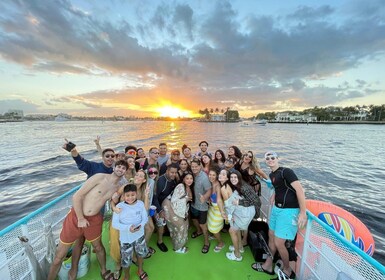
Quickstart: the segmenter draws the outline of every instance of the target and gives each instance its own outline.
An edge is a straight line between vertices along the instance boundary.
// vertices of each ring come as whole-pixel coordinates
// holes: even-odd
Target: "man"
[[[159,146],[159,156],[157,160],[160,167],[163,163],[167,162],[168,158],[169,160],[169,155],[167,155],[167,144],[165,143],[160,143]]]
[[[162,175],[166,172],[167,168],[167,166],[173,163],[177,164],[179,170],[180,151],[177,149],[173,149],[171,153],[171,157],[164,163],[161,166],[159,172],[160,175]]]
[[[143,158],[139,159],[136,161],[139,165],[139,169],[147,170],[148,166],[151,165],[157,165],[159,169],[158,161],[159,153],[159,152],[158,148],[154,147],[151,147],[149,151],[149,157],[147,158]]]
[[[87,179],[96,174],[102,173],[103,174],[111,174],[113,171],[113,165],[115,161],[115,153],[113,149],[109,148],[101,150],[100,143],[100,137],[98,136],[94,141],[98,148],[101,152],[103,161],[101,162],[95,162],[84,159],[79,153],[75,147],[70,150],[71,155],[75,161],[79,170],[84,171],[87,175]],[[69,279],[75,279],[77,274],[78,268],[78,264],[80,259],[81,253],[85,240],[85,239],[82,235],[77,241],[74,246],[72,251],[72,255],[71,268],[69,272]],[[68,151],[67,147],[70,143],[66,138],[64,143],[63,148]],[[101,209],[101,214],[105,213],[103,206]]]
[[[278,250],[283,263],[281,269],[288,279],[295,279],[295,273],[291,269],[289,263],[289,256],[288,251],[285,245],[286,240],[294,240],[298,229],[304,227],[307,221],[305,195],[302,186],[292,169],[280,167],[277,153],[273,152],[266,152],[265,159],[267,165],[271,170],[269,176],[275,190],[275,204],[272,210],[269,223],[269,248],[273,256]],[[251,266],[254,270],[272,275],[274,275],[273,266],[273,261],[270,257],[263,264],[255,263]]]
[[[105,249],[101,241],[101,236],[103,220],[100,210],[118,189],[120,180],[124,175],[128,167],[126,161],[117,161],[112,174],[96,174],[88,179],[80,189],[73,195],[73,206],[65,218],[60,236],[60,241],[56,250],[56,254],[50,269],[48,280],[55,280],[62,263],[67,254],[70,247],[77,239],[84,237],[91,242],[97,256],[101,269],[101,275],[103,279],[113,279],[112,273],[106,270],[106,254]],[[72,279],[77,279],[76,276]]]
[[[156,191],[153,196],[152,205],[155,205],[157,213],[155,217],[156,221],[156,225],[158,230],[158,238],[157,245],[159,249],[163,252],[167,252],[168,250],[167,246],[163,242],[163,237],[164,229],[165,221],[164,223],[165,215],[162,206],[162,202],[172,193],[177,184],[175,179],[177,174],[178,166],[173,163],[167,166],[167,170],[166,173],[159,177],[157,182]]]
[[[84,159],[79,153],[75,146],[70,152],[77,165],[78,169],[86,173],[87,175],[87,179],[95,174],[100,173],[111,174],[113,170],[112,166],[113,166],[114,162],[115,154],[114,150],[110,148],[104,149],[102,152],[102,162],[95,162]],[[66,138],[63,147],[65,149],[70,142]]]
[[[208,152],[208,147],[209,145],[207,141],[201,141],[199,144],[200,151],[196,153],[195,157],[199,159],[203,156],[201,155],[207,154],[211,159],[212,157],[212,156],[210,152]]]
[[[201,161],[198,159],[193,159],[191,163],[191,169],[194,176],[194,191],[195,201],[192,205],[191,210],[192,219],[193,223],[196,228],[196,231],[192,233],[191,237],[195,238],[203,234],[204,236],[204,245],[201,251],[204,254],[208,253],[210,246],[208,232],[207,224],[208,204],[207,202],[210,197],[212,191],[212,187],[210,182],[206,173],[201,170]]]
[[[235,167],[236,161],[237,161],[236,157],[230,156],[226,158],[224,165],[224,169],[230,171],[228,172],[232,172],[236,170]]]

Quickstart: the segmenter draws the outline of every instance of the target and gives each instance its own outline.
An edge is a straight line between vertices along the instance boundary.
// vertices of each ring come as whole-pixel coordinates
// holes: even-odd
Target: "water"
[[[180,148],[185,143],[196,151],[201,140],[206,140],[210,143],[209,150],[213,152],[217,148],[222,148],[227,154],[227,147],[236,144],[243,150],[252,150],[261,162],[261,166],[267,174],[268,170],[263,162],[263,153],[268,150],[273,150],[279,153],[282,165],[294,169],[305,188],[307,198],[328,201],[344,208],[364,222],[374,236],[376,244],[376,252],[374,256],[381,263],[385,264],[385,234],[381,221],[385,220],[383,186],[385,178],[385,161],[384,152],[385,126],[375,125],[339,125],[269,124],[265,126],[253,125],[245,128],[236,123],[162,122],[95,122],[38,122],[4,123],[0,124],[0,230],[85,180],[86,175],[78,170],[69,153],[61,148],[65,137],[77,144],[78,149],[85,158],[96,161],[100,160],[93,141],[97,135],[101,136],[101,147],[111,147],[123,152],[125,145],[133,144],[146,150],[163,142],[168,142],[169,149]]]

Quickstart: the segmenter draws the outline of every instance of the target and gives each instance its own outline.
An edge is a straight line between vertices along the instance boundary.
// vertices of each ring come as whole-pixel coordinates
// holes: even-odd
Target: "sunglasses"
[[[136,151],[132,150],[130,151],[129,151],[125,154],[129,155],[136,156]]]
[[[106,154],[105,157],[108,158],[113,158],[116,156],[113,154]]]
[[[265,159],[266,161],[270,160],[274,160],[277,158],[273,156],[271,157],[266,157]]]
[[[252,158],[252,155],[248,154],[244,154],[244,157]]]
[[[180,153],[174,153],[171,155],[175,155],[180,156]]]
[[[157,175],[158,173],[158,171],[149,171],[148,174],[151,175],[155,175],[153,174]]]
[[[153,154],[158,154],[159,156],[159,152],[150,152]]]

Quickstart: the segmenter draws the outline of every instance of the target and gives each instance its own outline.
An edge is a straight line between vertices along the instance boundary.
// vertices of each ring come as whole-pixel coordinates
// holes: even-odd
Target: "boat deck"
[[[164,236],[164,242],[167,246],[169,251],[165,253],[161,252],[156,245],[156,233],[154,233],[149,245],[156,249],[156,253],[149,258],[144,260],[144,269],[148,274],[150,279],[156,280],[183,279],[189,280],[202,279],[219,280],[234,279],[241,280],[245,279],[250,280],[258,279],[262,280],[274,278],[273,276],[262,273],[256,272],[250,267],[254,260],[251,251],[249,247],[245,247],[245,251],[242,262],[231,261],[226,258],[226,252],[228,252],[228,246],[232,244],[228,233],[221,234],[227,246],[220,253],[216,253],[212,250],[216,244],[216,240],[211,240],[210,251],[206,254],[201,254],[201,249],[203,245],[203,236],[193,239],[189,238],[187,245],[189,249],[188,254],[176,254],[172,249],[171,240],[169,236]],[[91,265],[88,274],[80,279],[101,279],[99,266],[94,253],[91,253]],[[107,268],[112,271],[115,268],[113,260],[109,257],[108,230],[109,222],[105,222],[103,226],[103,243],[106,248],[107,254]],[[137,267],[133,265],[130,271],[130,279],[140,279],[137,275]]]

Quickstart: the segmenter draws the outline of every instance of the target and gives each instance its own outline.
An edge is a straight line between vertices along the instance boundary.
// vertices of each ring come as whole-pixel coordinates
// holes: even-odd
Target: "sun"
[[[191,111],[168,105],[161,107],[156,110],[159,114],[160,117],[169,117],[174,118],[187,117],[191,117],[192,114]]]

